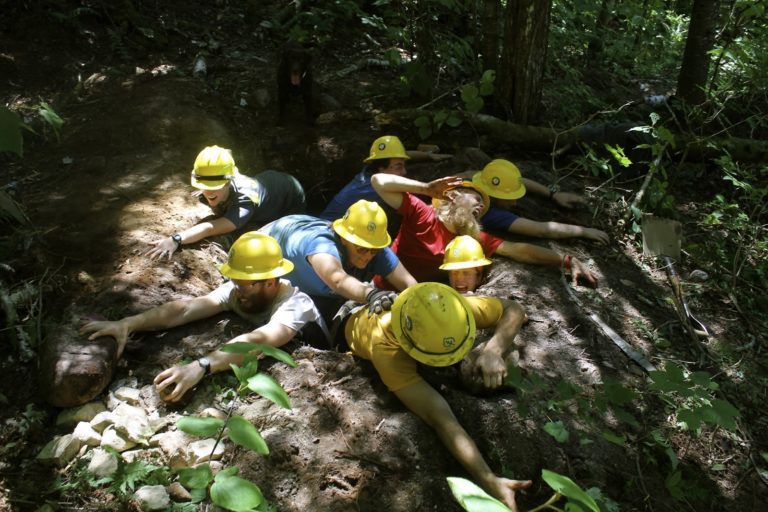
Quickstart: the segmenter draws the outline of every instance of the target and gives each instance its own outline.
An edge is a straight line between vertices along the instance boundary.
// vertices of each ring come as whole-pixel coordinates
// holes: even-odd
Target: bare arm
[[[438,179],[428,183],[421,182],[400,176],[383,173],[378,173],[371,176],[371,183],[374,189],[385,202],[394,209],[398,209],[401,205],[403,200],[403,193],[407,192],[426,195],[432,197],[441,198],[446,191],[461,185],[463,180],[455,177],[447,177]]]
[[[576,206],[586,204],[586,200],[583,196],[569,192],[560,191],[550,194],[549,188],[538,182],[527,178],[522,178],[522,181],[527,191],[536,195],[548,198],[550,199],[560,206],[566,208],[570,209]]]
[[[331,288],[333,292],[348,299],[354,300],[360,303],[365,303],[367,294],[374,288],[370,285],[362,282],[347,273],[343,268],[340,260],[332,255],[324,253],[318,253],[308,257],[308,261],[322,281]]]
[[[228,219],[220,217],[210,221],[206,221],[186,229],[178,233],[181,237],[180,244],[177,244],[170,236],[158,240],[152,243],[152,247],[146,254],[152,259],[160,258],[165,255],[170,259],[171,256],[180,245],[192,243],[196,242],[204,238],[220,235],[234,231],[237,227]]]
[[[407,408],[416,414],[436,431],[441,440],[451,453],[466,469],[479,484],[513,510],[517,510],[515,503],[515,490],[531,486],[531,481],[523,481],[511,480],[499,477],[493,473],[480,453],[474,441],[459,423],[445,399],[427,383],[423,380],[394,393]]]
[[[556,239],[574,237],[580,237],[590,239],[604,244],[609,241],[608,234],[600,230],[576,225],[553,222],[540,222],[520,217],[513,222],[508,228],[508,232],[532,237],[549,238]]]
[[[407,288],[416,284],[417,282],[413,276],[408,271],[400,261],[392,272],[386,276],[387,281],[399,291],[402,291]]]
[[[140,314],[124,318],[117,321],[91,321],[82,326],[80,330],[80,334],[90,334],[89,341],[102,336],[113,336],[118,344],[118,356],[121,355],[130,335],[137,331],[152,331],[170,328],[212,316],[224,310],[220,304],[208,295],[192,299],[185,299],[173,301],[151,309]]]
[[[505,241],[497,248],[495,254],[509,258],[519,262],[526,263],[539,264],[556,267],[561,267],[565,266],[567,271],[571,272],[572,281],[575,286],[579,279],[583,279],[591,286],[596,286],[598,281],[594,274],[581,262],[574,257],[563,255],[549,249],[531,244],[521,243],[516,243]]]
[[[178,401],[187,391],[197,385],[205,375],[203,367],[196,360],[185,365],[169,368],[163,371],[155,377],[154,382],[158,391],[165,400],[172,402]],[[297,331],[277,322],[271,322],[255,330],[232,339],[227,344],[240,342],[259,343],[279,347],[289,342],[295,335]],[[236,354],[217,350],[207,355],[211,366],[211,372],[215,373],[229,370],[231,364],[240,365],[245,357],[245,354]]]
[[[512,345],[523,324],[528,320],[523,308],[516,302],[504,299],[500,299],[505,307],[502,316],[496,326],[493,336],[482,346],[480,354],[475,361],[473,371],[481,374],[486,388],[493,389],[500,387],[507,375],[507,368],[504,358],[507,352]]]

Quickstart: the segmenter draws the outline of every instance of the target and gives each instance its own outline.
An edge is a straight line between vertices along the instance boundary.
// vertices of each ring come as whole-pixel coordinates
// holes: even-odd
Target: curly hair
[[[475,214],[478,194],[473,191],[465,189],[454,189],[445,193],[447,199],[436,206],[436,213],[439,220],[458,235],[468,235],[474,238],[478,238],[479,234],[482,229],[481,225]]]

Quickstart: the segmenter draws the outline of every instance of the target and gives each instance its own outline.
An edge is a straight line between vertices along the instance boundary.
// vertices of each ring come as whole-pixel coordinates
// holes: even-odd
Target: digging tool
[[[673,291],[673,297],[677,313],[686,330],[695,342],[700,337],[710,337],[709,331],[706,326],[693,315],[684,296],[679,276],[675,268],[674,262],[680,258],[680,251],[682,227],[678,221],[656,217],[652,215],[644,215],[642,221],[643,249],[644,255],[660,258],[664,265],[668,280]]]

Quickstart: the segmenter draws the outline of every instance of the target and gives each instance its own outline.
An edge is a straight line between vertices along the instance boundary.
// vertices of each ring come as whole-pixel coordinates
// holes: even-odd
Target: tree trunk
[[[547,41],[551,8],[551,0],[509,0],[505,14],[504,39],[500,68],[497,74],[500,101],[512,115],[515,123],[526,124],[536,119],[541,99],[542,83],[547,51]]]
[[[602,0],[601,5],[591,37],[588,46],[586,54],[586,65],[590,66],[594,61],[598,59],[603,49],[603,40],[610,17],[613,6],[613,0]]]
[[[483,0],[481,39],[481,51],[483,70],[493,69],[498,71],[499,57],[499,50],[500,30],[499,19],[501,12],[501,8],[499,0]]]
[[[714,43],[714,28],[718,10],[718,0],[694,0],[687,38],[677,85],[677,96],[689,104],[696,105],[703,103],[706,99],[705,88],[709,71],[710,57],[708,53],[712,48]]]

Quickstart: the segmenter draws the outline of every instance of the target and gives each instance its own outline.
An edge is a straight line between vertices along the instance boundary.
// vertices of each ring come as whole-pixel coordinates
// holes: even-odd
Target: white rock
[[[37,456],[38,460],[54,464],[60,467],[64,466],[74,458],[80,448],[80,442],[71,434],[54,437],[41,451]]]
[[[82,445],[93,446],[99,446],[101,442],[101,435],[93,429],[90,423],[84,422],[79,422],[74,430],[73,435]]]
[[[115,455],[101,448],[94,449],[92,458],[87,468],[89,472],[98,477],[101,478],[111,475],[117,471],[118,467],[118,460]]]
[[[100,446],[104,447],[107,446],[112,448],[119,452],[123,452],[136,446],[135,442],[126,439],[119,435],[112,425],[103,432]]]
[[[211,460],[218,460],[223,456],[225,449],[223,441],[220,440],[216,447],[215,452],[211,455],[212,450],[216,441],[215,439],[211,438],[194,442],[189,445],[187,452],[189,454],[192,465]]]
[[[124,386],[117,389],[114,393],[115,397],[118,399],[128,403],[134,405],[138,404],[140,399],[140,392],[138,389]]]
[[[121,453],[123,460],[128,463],[133,462],[138,459],[146,461],[160,461],[163,457],[163,452],[158,448],[153,448],[149,449],[139,448],[140,449],[129,450]]]
[[[57,418],[56,423],[57,426],[63,426],[74,425],[81,421],[89,422],[99,413],[107,409],[102,402],[91,402],[78,407],[66,409],[60,412]]]
[[[194,438],[181,431],[171,431],[158,434],[150,438],[150,446],[159,446],[166,455],[170,457],[178,453],[185,453],[188,446],[193,442]]]
[[[170,498],[164,486],[160,485],[155,485],[151,486],[144,486],[138,489],[134,494],[134,498],[140,505],[143,510],[151,511],[154,510],[162,510],[170,507]]]
[[[146,413],[142,408],[136,407],[126,404],[120,404],[113,412],[114,428],[126,438],[136,443],[147,444],[150,438],[154,433]]]
[[[107,427],[115,423],[111,411],[102,411],[95,416],[90,422],[90,423],[94,430],[101,433]]]

